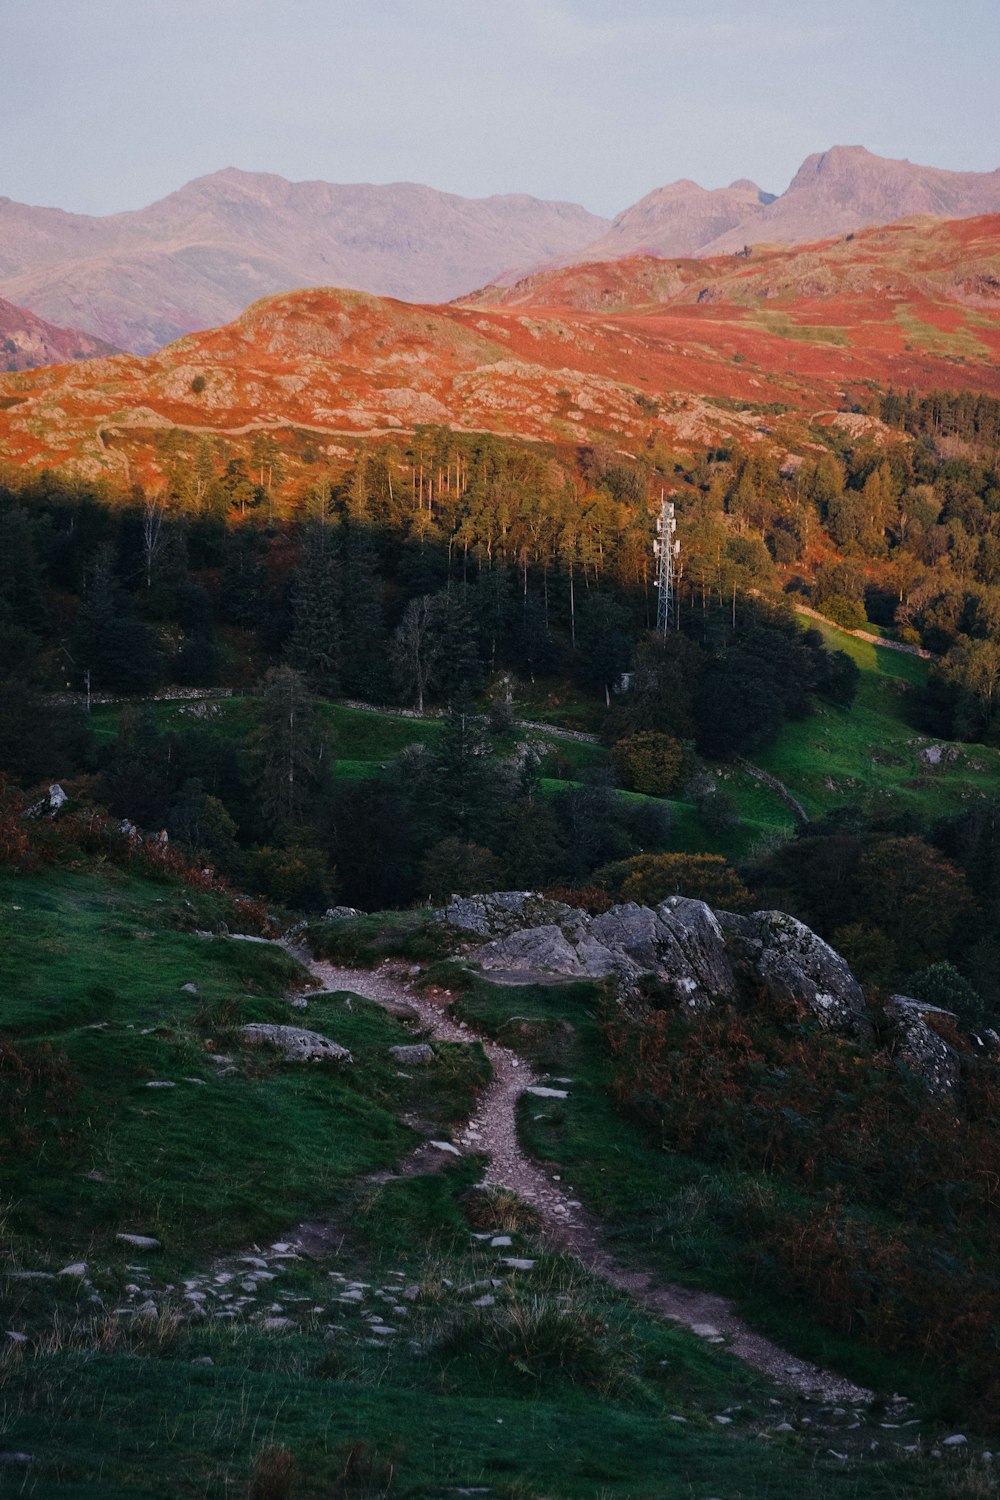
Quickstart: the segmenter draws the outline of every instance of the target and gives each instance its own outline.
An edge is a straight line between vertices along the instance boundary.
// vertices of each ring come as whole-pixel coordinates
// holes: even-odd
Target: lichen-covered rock
[[[721,928],[710,908],[703,902],[673,896],[654,909],[631,903],[620,904],[592,920],[589,933],[609,949],[617,961],[615,967],[625,978],[636,968],[671,984],[681,1002],[693,1008],[731,997],[734,987],[734,977]]]
[[[953,1013],[904,995],[893,995],[884,1008],[887,1016],[893,1023],[897,1034],[898,1056],[922,1078],[932,1092],[946,1094],[954,1092],[960,1082],[961,1072],[961,1055],[934,1028],[930,1021],[936,1016],[953,1023],[956,1019]]]
[[[797,919],[779,911],[760,911],[747,918],[730,940],[731,950],[753,974],[769,995],[779,1002],[807,1010],[824,1028],[857,1036],[863,1028],[862,1017],[865,1005],[863,992],[845,960],[828,944]]]
[[[353,1062],[350,1052],[339,1044],[320,1034],[306,1029],[280,1024],[253,1023],[241,1027],[241,1034],[247,1045],[268,1047],[276,1051],[287,1061],[325,1061],[341,1063]]]
[[[559,974],[569,978],[602,978],[616,970],[615,956],[576,924],[568,937],[560,926],[550,924],[512,932],[489,943],[479,952],[478,959],[483,969],[495,971],[538,971]]]
[[[507,891],[467,897],[453,896],[443,914],[444,920],[451,926],[474,937],[493,938],[505,936],[517,930],[562,923],[582,915],[573,908],[530,891]]]
[[[668,970],[674,965],[682,975],[689,999],[726,1000],[732,997],[735,987],[735,978],[726,948],[723,931],[713,911],[702,901],[675,896],[669,898],[658,906],[657,915],[661,930],[665,933],[660,963],[661,969]]]

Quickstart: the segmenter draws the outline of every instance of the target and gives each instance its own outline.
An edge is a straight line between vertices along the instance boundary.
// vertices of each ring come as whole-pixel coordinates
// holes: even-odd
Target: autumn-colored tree
[[[753,896],[729,862],[719,855],[667,853],[652,855],[640,855],[605,866],[595,873],[594,879],[622,900],[653,906],[674,895],[685,896],[726,910],[742,910],[752,905]]]
[[[611,748],[611,760],[620,778],[630,789],[646,795],[668,797],[676,791],[685,767],[685,757],[682,745],[675,737],[653,731],[641,731],[616,742]]]

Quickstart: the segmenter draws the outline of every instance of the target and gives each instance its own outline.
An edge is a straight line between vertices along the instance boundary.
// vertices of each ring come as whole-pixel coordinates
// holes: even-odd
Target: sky
[[[713,188],[747,176],[771,192],[782,192],[805,156],[835,144],[864,145],[876,153],[962,171],[1000,168],[1000,114],[996,98],[1000,19],[998,0],[545,0],[11,0],[0,0],[0,196],[93,214],[142,207],[196,177],[229,166],[334,182],[415,181],[475,198],[510,191],[572,201],[610,216],[658,186],[685,176]]]

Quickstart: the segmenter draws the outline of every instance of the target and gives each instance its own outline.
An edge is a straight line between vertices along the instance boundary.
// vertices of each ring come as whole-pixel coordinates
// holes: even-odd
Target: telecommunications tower
[[[675,591],[675,578],[676,564],[680,551],[680,543],[676,536],[677,526],[673,501],[664,500],[661,493],[661,511],[656,523],[656,534],[653,544],[653,552],[658,564],[657,591],[657,630],[665,635],[675,621],[676,604]]]

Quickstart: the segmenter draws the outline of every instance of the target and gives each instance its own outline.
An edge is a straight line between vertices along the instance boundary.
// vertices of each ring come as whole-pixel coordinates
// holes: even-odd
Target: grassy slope
[[[255,1014],[301,1020],[281,999],[295,967],[276,950],[178,932],[176,922],[206,923],[214,913],[183,891],[101,869],[1,880],[2,1016],[23,1053],[43,1037],[65,1050],[82,1084],[60,1119],[35,1118],[35,1145],[2,1159],[3,1193],[10,1206],[6,1265],[55,1268],[80,1255],[109,1312],[92,1312],[76,1279],[14,1284],[1,1277],[6,1325],[28,1329],[32,1342],[0,1353],[4,1449],[35,1454],[30,1471],[0,1467],[0,1491],[71,1500],[240,1495],[262,1449],[281,1444],[295,1455],[298,1477],[290,1495],[444,1497],[457,1485],[486,1485],[500,1498],[685,1500],[709,1494],[753,1500],[825,1500],[841,1496],[935,1495],[938,1472],[879,1457],[858,1472],[803,1435],[759,1440],[787,1411],[762,1380],[698,1339],[644,1319],[624,1297],[544,1254],[524,1289],[499,1288],[497,1327],[528,1325],[538,1308],[571,1320],[571,1343],[550,1358],[536,1340],[503,1357],[484,1349],[464,1285],[498,1274],[500,1252],[472,1239],[460,1205],[482,1166],[470,1158],[437,1175],[365,1185],[364,1176],[396,1159],[417,1136],[398,1116],[416,1111],[431,1128],[469,1109],[479,1066],[472,1055],[405,1080],[384,1053],[407,1033],[367,1002],[335,996],[311,1000],[308,1023],[350,1045],[357,1061],[350,1069],[300,1068],[242,1054],[224,1028]],[[287,1230],[306,1212],[330,1216],[350,1232],[316,1260],[288,1265],[278,1294],[296,1310],[296,1328],[270,1333],[258,1319],[191,1322],[172,1317],[165,1284],[210,1267],[214,1253]],[[569,1101],[590,1121],[568,1158],[581,1193],[604,1182],[604,1207],[626,1213],[618,1239],[630,1231],[622,1162],[636,1172],[632,1196],[659,1191],[602,1099],[598,1074]],[[421,1286],[399,1338],[373,1349],[364,1308],[330,1298],[334,1271],[372,1283]],[[161,1317],[152,1323],[115,1317],[114,1300],[130,1273],[109,1235],[120,1227],[158,1232],[165,1250],[141,1257],[159,1289]],[[559,996],[494,992],[497,1020],[523,1004],[587,1006],[589,991]],[[203,1050],[206,1039],[225,1040],[240,1070],[220,1079]],[[175,1090],[145,1091],[149,1073],[179,1082]],[[514,1250],[538,1254],[529,1232],[514,1233]],[[343,1479],[349,1449],[356,1453],[354,1482]],[[527,1118],[527,1132],[557,1127]],[[733,1421],[723,1428],[714,1417],[728,1407]],[[96,1164],[108,1182],[82,1176]]]
[[[921,659],[859,640],[836,627],[809,620],[809,625],[820,629],[829,648],[845,651],[862,670],[856,701],[849,710],[821,703],[811,718],[785,727],[778,742],[755,756],[756,763],[782,780],[815,816],[845,803],[878,801],[895,809],[912,811],[925,821],[959,808],[970,794],[991,794],[1000,781],[1000,752],[980,745],[956,745],[957,758],[949,767],[930,771],[919,762],[919,749],[934,742],[906,722],[906,693],[926,682],[927,663]]]
[[[959,808],[971,793],[992,794],[1000,780],[1000,751],[979,745],[955,745],[956,757],[947,767],[929,769],[920,764],[919,750],[933,741],[906,722],[907,693],[925,683],[928,665],[922,659],[861,641],[833,625],[809,618],[806,624],[821,631],[828,648],[845,651],[862,670],[857,698],[849,710],[820,702],[810,718],[785,725],[777,742],[755,754],[755,763],[781,780],[814,817],[845,803],[878,803],[914,813],[924,822]],[[739,859],[761,841],[794,830],[794,816],[779,796],[744,770],[721,765],[715,769],[718,785],[733,796],[742,815],[739,829],[718,834],[707,830],[692,803],[672,801],[674,823],[670,847],[685,852],[711,852]],[[432,742],[442,728],[437,720],[416,721],[376,710],[359,710],[326,703],[322,709],[335,735],[338,775],[350,779],[373,775],[407,744]],[[607,764],[607,753],[601,746],[561,737],[553,727],[544,789],[551,794],[570,784],[587,769]],[[219,699],[216,716],[206,721],[194,716],[190,704],[156,704],[153,710],[165,728],[209,723],[216,731],[237,737],[247,734],[251,724],[251,702]],[[557,710],[532,707],[532,718],[570,723],[575,715],[590,728],[594,705],[565,703]],[[95,729],[105,739],[114,734],[121,711],[117,705],[94,710]],[[563,779],[553,777],[557,756]]]
[[[0,879],[0,988],[4,1031],[20,1052],[48,1042],[68,1060],[78,1092],[50,1104],[27,1141],[1,1165],[0,1178],[14,1244],[44,1239],[54,1257],[84,1258],[96,1248],[109,1254],[116,1231],[153,1234],[172,1256],[281,1230],[292,1218],[317,1210],[358,1174],[390,1163],[416,1138],[397,1118],[401,1097],[426,1110],[421,1080],[401,1089],[385,1049],[408,1035],[374,1006],[314,1005],[310,1023],[350,1049],[359,1063],[342,1069],[285,1067],[265,1052],[244,1052],[236,1027],[257,1020],[302,1024],[301,1014],[282,999],[308,982],[304,970],[279,949],[176,931],[175,921],[195,918],[184,892],[106,871]],[[208,1053],[234,1054],[240,1071],[229,1075]],[[471,1098],[467,1088],[444,1103],[459,1116]],[[175,1087],[150,1089],[159,1080]],[[182,990],[193,981],[197,996]]]

